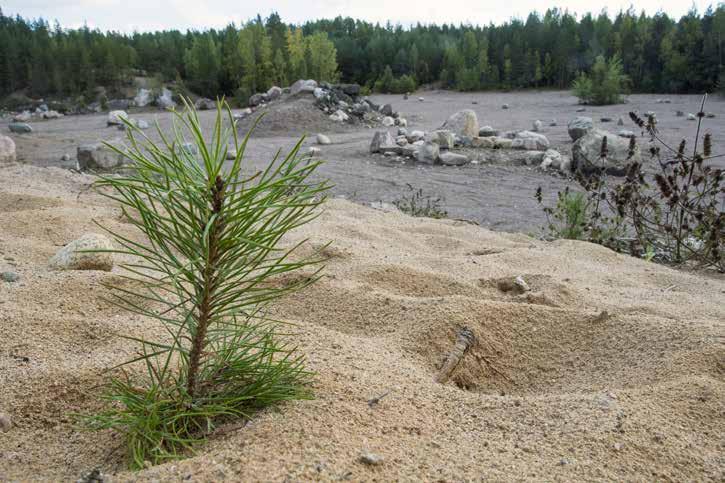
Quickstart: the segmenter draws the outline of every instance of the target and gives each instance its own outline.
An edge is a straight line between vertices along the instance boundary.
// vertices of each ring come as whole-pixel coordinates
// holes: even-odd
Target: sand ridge
[[[0,436],[0,480],[72,480],[98,466],[115,481],[162,481],[349,480],[353,481],[572,480],[723,480],[724,472],[725,350],[725,281],[636,260],[595,245],[571,241],[542,242],[523,235],[495,233],[460,221],[419,219],[370,209],[342,200],[330,200],[317,220],[293,233],[285,244],[309,238],[308,252],[332,240],[326,271],[320,282],[278,304],[274,314],[297,324],[294,338],[317,374],[314,384],[315,400],[290,403],[258,413],[250,422],[222,426],[194,457],[133,473],[124,471],[120,438],[112,432],[88,433],[77,429],[68,414],[101,408],[95,388],[105,380],[101,371],[133,354],[134,346],[117,335],[127,333],[152,337],[163,333],[153,322],[121,312],[103,300],[102,282],[120,283],[119,272],[50,272],[46,261],[60,246],[95,228],[93,220],[133,236],[114,205],[86,189],[94,178],[53,168],[11,165],[0,170],[0,271],[11,270],[22,276],[18,283],[0,285],[0,388],[0,411],[11,415],[15,427]],[[438,369],[463,326],[475,333],[476,342],[446,385],[433,382]],[[502,292],[500,282],[521,275],[533,289],[529,293]],[[382,456],[383,464],[371,467],[358,461],[363,450]],[[391,391],[371,408],[368,400]]]

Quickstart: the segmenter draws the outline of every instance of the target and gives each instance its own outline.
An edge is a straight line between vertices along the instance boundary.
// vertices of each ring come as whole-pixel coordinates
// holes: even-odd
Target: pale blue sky
[[[414,2],[401,0],[273,0],[263,1],[241,0],[4,0],[0,6],[6,16],[18,14],[27,18],[42,17],[50,21],[59,20],[63,26],[77,27],[86,22],[89,26],[123,31],[144,30],[222,27],[231,22],[245,21],[259,13],[264,17],[273,11],[278,11],[284,21],[297,23],[312,19],[331,18],[341,15],[372,21],[400,23],[404,25],[417,22],[428,23],[466,23],[477,24],[500,23],[512,17],[524,18],[532,10],[544,11],[549,4],[579,14],[589,11],[598,13],[605,4],[611,15],[633,4],[632,0],[610,0],[603,2],[588,0],[559,0],[548,4],[544,1],[526,0],[477,0],[419,0]],[[639,0],[635,2],[637,11],[644,9],[649,15],[661,10],[676,18],[683,15],[694,5],[702,12],[708,5],[718,3],[711,0]]]

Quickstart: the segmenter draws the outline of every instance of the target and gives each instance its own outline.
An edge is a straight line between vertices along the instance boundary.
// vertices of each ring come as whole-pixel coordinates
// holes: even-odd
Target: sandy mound
[[[290,136],[300,136],[306,134],[312,134],[320,132],[347,132],[354,129],[350,124],[332,121],[327,114],[320,110],[314,103],[314,98],[310,95],[299,95],[297,96],[285,96],[284,98],[259,107],[254,113],[238,122],[239,132],[245,134],[251,129],[260,114],[264,114],[257,125],[253,137]]]
[[[0,388],[0,411],[11,415],[15,427],[0,436],[0,480],[73,480],[95,467],[115,476],[114,481],[329,480],[701,480],[722,480],[725,399],[724,300],[725,280],[681,272],[619,255],[596,245],[564,241],[547,244],[521,235],[498,234],[457,221],[417,219],[375,211],[343,201],[330,201],[318,220],[293,235],[288,244],[309,236],[312,248],[333,239],[324,279],[278,307],[278,315],[299,324],[296,339],[318,375],[315,384],[316,400],[291,403],[261,413],[248,423],[222,427],[194,458],[155,467],[136,474],[123,472],[122,441],[113,433],[86,433],[75,428],[68,414],[100,408],[94,389],[105,379],[100,372],[132,355],[135,346],[117,336],[121,333],[152,335],[159,328],[140,317],[128,315],[104,302],[102,282],[122,283],[116,272],[50,272],[46,261],[59,247],[93,228],[93,220],[129,234],[115,207],[85,190],[92,178],[59,170],[16,165],[0,169],[0,271],[12,270],[21,276],[19,283],[0,283]],[[432,381],[461,328],[468,327],[478,340],[446,385]],[[509,281],[521,274],[533,290],[520,294],[506,288]],[[384,458],[380,466],[366,466],[357,460],[364,450]],[[389,395],[371,408],[367,401],[389,391]]]

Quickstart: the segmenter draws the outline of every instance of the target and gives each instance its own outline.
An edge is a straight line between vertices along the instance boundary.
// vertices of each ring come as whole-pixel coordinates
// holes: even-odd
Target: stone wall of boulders
[[[315,105],[333,121],[342,123],[391,126],[406,126],[408,122],[392,109],[391,104],[379,105],[375,104],[367,97],[361,95],[361,87],[357,84],[334,84],[300,79],[287,88],[282,88],[274,86],[264,93],[256,93],[249,98],[249,109],[253,112],[255,108],[282,99],[286,99],[301,96],[312,96]]]

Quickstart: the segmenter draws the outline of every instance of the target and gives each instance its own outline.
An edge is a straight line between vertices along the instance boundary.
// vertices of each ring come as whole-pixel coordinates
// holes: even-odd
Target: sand
[[[294,337],[316,375],[313,400],[288,403],[260,412],[247,422],[223,425],[193,457],[132,473],[124,468],[122,440],[113,432],[88,433],[74,426],[71,414],[99,410],[98,386],[107,380],[102,371],[128,358],[136,347],[118,334],[154,337],[160,329],[151,321],[124,313],[104,302],[102,282],[121,283],[118,272],[52,272],[47,262],[58,248],[94,228],[94,221],[136,237],[111,203],[86,189],[94,178],[55,168],[14,165],[0,167],[0,270],[19,273],[18,283],[0,283],[0,412],[10,416],[14,427],[0,436],[0,481],[72,481],[97,467],[112,481],[273,481],[284,480],[419,481],[510,480],[722,481],[725,476],[725,346],[725,282],[722,277],[684,272],[620,255],[602,247],[575,241],[544,242],[519,234],[496,233],[461,221],[420,219],[376,210],[338,199],[329,200],[317,221],[291,234],[286,244],[309,238],[308,252],[332,240],[323,280],[277,305],[276,315],[297,324]],[[433,380],[463,326],[473,331],[477,341],[444,385]],[[498,288],[521,275],[532,288],[522,295]],[[377,466],[359,461],[365,451],[383,459]],[[371,408],[368,400],[390,392]]]

